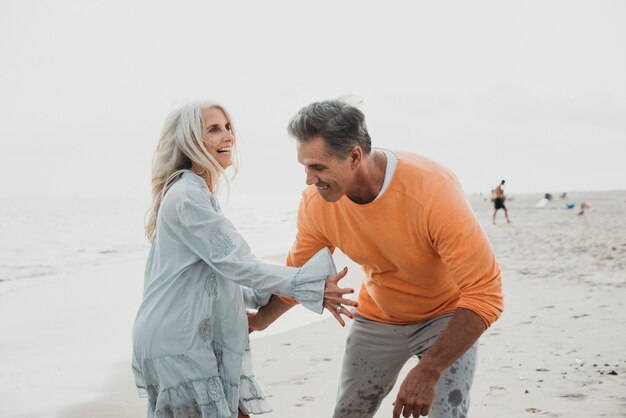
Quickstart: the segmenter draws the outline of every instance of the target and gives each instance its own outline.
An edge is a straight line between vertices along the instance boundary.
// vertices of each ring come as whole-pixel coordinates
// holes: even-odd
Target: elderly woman
[[[147,221],[146,233],[152,243],[146,268],[143,298],[133,329],[133,354],[132,367],[140,396],[148,396],[148,417],[172,417],[233,418],[269,412],[271,409],[253,375],[249,347],[246,308],[259,308],[267,303],[272,294],[283,295],[297,300],[306,308],[320,314],[325,306],[337,317],[342,305],[354,306],[355,302],[342,298],[353,289],[341,289],[336,283],[346,274],[346,268],[337,275],[328,249],[323,249],[299,269],[268,264],[258,261],[244,240],[221,211],[215,195],[226,170],[233,165],[236,146],[235,130],[228,112],[216,103],[201,102],[188,104],[174,111],[167,117],[153,160],[153,205]]]

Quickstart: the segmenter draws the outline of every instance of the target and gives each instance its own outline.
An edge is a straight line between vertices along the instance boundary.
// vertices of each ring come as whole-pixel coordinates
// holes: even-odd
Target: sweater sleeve
[[[432,198],[427,218],[427,225],[432,244],[458,285],[461,295],[457,306],[471,310],[480,316],[487,327],[497,320],[503,309],[503,300],[500,270],[490,243],[466,198],[457,179],[451,175],[441,180],[441,184],[432,189],[436,192]]]

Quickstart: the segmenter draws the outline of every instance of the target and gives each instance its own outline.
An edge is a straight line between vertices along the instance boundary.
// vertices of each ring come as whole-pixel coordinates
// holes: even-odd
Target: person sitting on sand
[[[272,293],[292,297],[307,308],[320,314],[324,307],[334,312],[357,304],[342,297],[354,290],[340,288],[337,283],[346,274],[347,268],[337,274],[328,248],[322,249],[300,268],[271,265],[257,260],[246,243],[222,212],[215,195],[226,169],[233,165],[236,146],[235,129],[228,113],[219,103],[195,102],[176,109],[167,118],[153,159],[152,182],[153,205],[146,224],[146,233],[152,243],[146,267],[143,299],[134,322],[132,369],[140,395],[148,396],[148,417],[203,417],[233,418],[272,411],[253,375],[249,347],[246,307],[257,308],[267,303]]]
[[[476,362],[477,339],[502,313],[501,276],[492,249],[454,174],[437,163],[415,154],[372,148],[363,113],[354,106],[334,100],[309,104],[301,109],[289,123],[289,134],[297,139],[298,159],[305,169],[307,188],[303,194],[298,213],[298,232],[287,261],[289,265],[299,266],[323,247],[337,248],[364,268],[365,278],[358,297],[359,305],[347,339],[333,418],[370,418],[374,416],[383,399],[391,390],[403,365],[414,355],[421,359],[403,381],[396,396],[393,417],[429,415],[434,418],[468,416],[470,393]],[[262,329],[291,307],[293,302],[274,296],[254,317],[255,326]],[[346,307],[338,307],[339,313],[347,314]]]
[[[590,209],[592,206],[591,204],[586,202],[582,202],[580,206],[580,210],[577,215],[584,215],[586,209]]]
[[[503,209],[505,214],[506,222],[510,223],[508,215],[508,211],[504,203],[506,199],[504,194],[504,190],[505,180],[502,180],[500,184],[493,190],[494,198],[493,200],[494,204],[494,211],[493,215],[492,222],[495,226],[496,222],[495,220],[498,209]]]

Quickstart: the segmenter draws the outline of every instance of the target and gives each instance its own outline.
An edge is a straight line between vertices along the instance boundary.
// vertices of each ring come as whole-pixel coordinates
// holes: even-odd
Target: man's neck
[[[355,177],[354,189],[347,193],[347,197],[354,202],[358,204],[366,204],[371,202],[377,198],[383,185],[384,181],[387,163],[387,158],[383,151],[372,150],[368,156],[364,159],[358,172]]]

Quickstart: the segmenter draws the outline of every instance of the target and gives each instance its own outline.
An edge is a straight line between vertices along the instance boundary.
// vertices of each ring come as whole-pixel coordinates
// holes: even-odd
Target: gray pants
[[[420,323],[405,325],[391,325],[374,322],[356,314],[347,339],[336,405],[333,418],[370,418],[374,416],[384,398],[392,389],[400,371],[409,358],[415,355],[420,358],[428,351],[446,328],[452,314],[447,314]],[[464,418],[468,415],[470,391],[475,369],[476,352],[478,343],[476,343],[443,372],[437,384],[435,396],[429,414],[429,418]],[[390,417],[393,411],[388,411]]]

